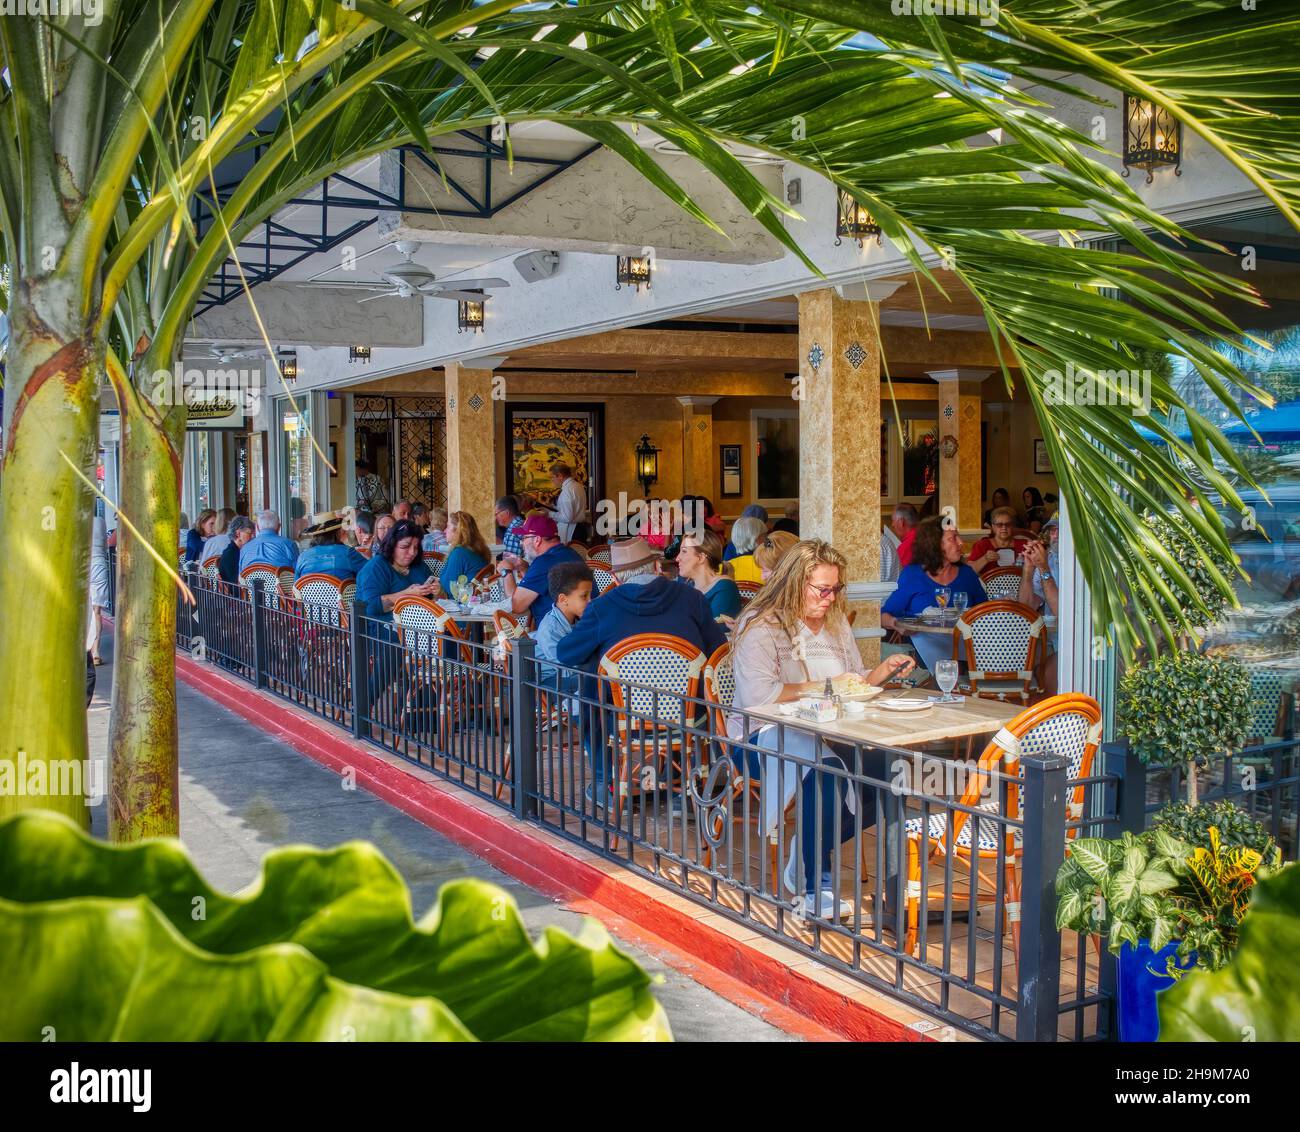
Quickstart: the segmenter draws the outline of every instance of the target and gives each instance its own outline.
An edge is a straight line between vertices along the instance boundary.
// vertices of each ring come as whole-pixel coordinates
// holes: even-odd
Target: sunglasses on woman
[[[824,600],[837,597],[846,587],[843,583],[832,587],[820,587],[809,584],[808,588]]]

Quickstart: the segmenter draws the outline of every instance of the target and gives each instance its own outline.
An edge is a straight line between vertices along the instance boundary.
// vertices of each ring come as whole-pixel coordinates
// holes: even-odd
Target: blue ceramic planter
[[[1177,940],[1168,944],[1158,952],[1152,952],[1148,940],[1142,939],[1137,948],[1125,944],[1117,959],[1117,984],[1119,1040],[1123,1042],[1155,1042],[1159,1036],[1158,993],[1172,985],[1175,981],[1162,973],[1167,969],[1167,959],[1176,956],[1178,945]],[[1194,953],[1189,959],[1175,964],[1181,969],[1190,969],[1195,963]]]

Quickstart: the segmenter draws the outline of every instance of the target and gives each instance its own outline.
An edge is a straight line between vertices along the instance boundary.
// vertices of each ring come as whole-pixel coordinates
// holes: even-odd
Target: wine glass
[[[940,620],[943,619],[944,612],[948,606],[951,594],[950,588],[946,586],[936,587],[934,593],[935,603],[940,611]]]
[[[934,674],[939,687],[944,694],[937,702],[944,703],[950,703],[959,702],[959,698],[951,694],[958,680],[958,664],[955,660],[948,659],[938,661],[935,666]]]
[[[965,612],[969,604],[969,592],[962,590],[958,590],[953,593],[953,607],[959,618]]]

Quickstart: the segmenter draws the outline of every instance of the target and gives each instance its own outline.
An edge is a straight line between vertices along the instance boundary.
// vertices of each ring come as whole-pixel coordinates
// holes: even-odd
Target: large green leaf
[[[1231,962],[1219,971],[1193,971],[1159,996],[1161,1041],[1300,1041],[1300,945],[1300,867],[1292,865],[1261,882],[1241,923],[1238,948]]]
[[[374,847],[357,841],[328,851],[293,846],[268,853],[258,882],[241,895],[226,896],[207,885],[179,841],[157,840],[119,847],[97,841],[60,816],[32,810],[0,824],[0,968],[11,972],[51,964],[21,985],[18,1035],[31,1020],[48,1017],[59,997],[62,962],[96,972],[99,953],[122,953],[121,981],[105,980],[105,995],[88,1002],[84,1017],[64,1003],[62,1040],[90,1039],[121,1028],[146,1038],[149,1016],[139,1014],[140,988],[147,990],[162,1041],[179,1024],[161,1016],[174,1006],[170,983],[203,1034],[182,1031],[181,1036],[231,1037],[219,1007],[248,982],[265,987],[265,997],[250,996],[250,1013],[228,1022],[241,1036],[279,1036],[286,1025],[298,1036],[328,1035],[330,1026],[350,1011],[374,1015],[373,1029],[357,1037],[434,1037],[460,1029],[482,1040],[640,1040],[668,1038],[667,1020],[648,990],[650,979],[632,959],[616,949],[600,926],[590,922],[577,939],[550,927],[534,945],[508,892],[475,879],[450,882],[419,925],[412,922],[409,895],[398,872]],[[114,996],[133,985],[129,957],[141,956],[129,1002]],[[28,939],[65,941],[35,947]]]

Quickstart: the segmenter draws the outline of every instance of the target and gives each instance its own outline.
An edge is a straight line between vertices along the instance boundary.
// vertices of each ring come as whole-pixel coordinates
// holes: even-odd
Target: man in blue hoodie
[[[696,589],[667,580],[654,571],[660,556],[640,537],[611,544],[611,570],[621,582],[590,602],[570,633],[556,643],[556,658],[560,664],[596,673],[602,654],[626,638],[645,633],[660,633],[674,635],[697,647],[706,657],[727,640],[724,628],[714,619],[707,601]],[[593,777],[596,789],[588,792],[597,806],[608,803],[608,772],[604,758],[593,759]],[[589,700],[599,699],[594,681],[583,691]],[[593,713],[588,713],[588,727],[598,725]],[[603,753],[605,744],[592,744]]]

